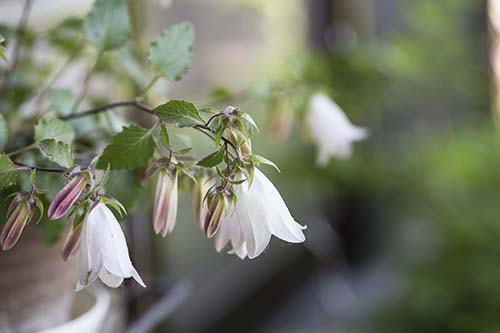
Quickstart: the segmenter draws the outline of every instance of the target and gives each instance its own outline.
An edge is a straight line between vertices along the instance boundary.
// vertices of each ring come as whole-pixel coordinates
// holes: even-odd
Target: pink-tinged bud
[[[11,204],[8,211],[7,221],[1,232],[0,237],[0,244],[1,248],[5,251],[10,249],[15,246],[21,235],[25,227],[32,215],[32,207],[23,195],[18,194]]]
[[[153,226],[156,234],[161,234],[164,238],[168,233],[172,232],[175,226],[177,214],[178,188],[177,181],[177,171],[170,172],[163,169],[159,171],[157,183],[153,215]]]
[[[87,173],[80,173],[73,177],[60,191],[51,203],[48,209],[48,216],[50,220],[55,220],[59,219],[65,215],[70,209],[79,197],[89,182],[89,177]]]
[[[222,194],[217,194],[211,201],[207,214],[205,218],[204,226],[204,230],[208,238],[210,238],[214,236],[219,228],[221,219],[224,212],[225,205],[225,201]]]
[[[203,176],[198,179],[194,189],[193,202],[193,208],[195,216],[195,219],[200,226],[203,231],[204,228],[205,220],[208,210],[207,200],[204,200],[210,186],[207,177]]]
[[[83,223],[81,223],[75,227],[70,229],[66,236],[62,249],[62,257],[64,261],[66,261],[74,257],[79,253],[80,237],[82,230]]]

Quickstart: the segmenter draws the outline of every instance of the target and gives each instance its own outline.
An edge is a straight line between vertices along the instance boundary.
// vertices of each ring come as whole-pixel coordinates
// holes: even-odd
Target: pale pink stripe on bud
[[[204,230],[208,238],[213,237],[216,233],[219,227],[222,216],[224,212],[225,205],[225,201],[223,195],[219,193],[219,194],[215,195],[211,201],[209,207],[208,212],[205,217]]]
[[[171,172],[163,169],[159,171],[157,182],[153,215],[153,226],[156,234],[160,234],[164,237],[174,229],[176,223],[178,195],[177,174],[176,170]]]
[[[66,261],[71,258],[75,257],[79,251],[80,239],[83,223],[79,223],[76,227],[72,227],[67,234],[62,248],[62,257],[64,261]]]
[[[61,218],[68,212],[79,197],[89,182],[89,178],[88,174],[84,173],[79,173],[72,178],[59,192],[53,200],[50,205],[48,209],[48,216],[50,220],[56,220]]]
[[[32,208],[25,198],[21,195],[19,193],[10,205],[6,223],[1,232],[0,237],[0,245],[3,250],[9,250],[15,246],[21,235],[25,227],[31,216]]]

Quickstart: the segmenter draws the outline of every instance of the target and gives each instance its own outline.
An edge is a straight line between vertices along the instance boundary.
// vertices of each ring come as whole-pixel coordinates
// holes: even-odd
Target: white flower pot
[[[72,319],[58,326],[38,332],[39,333],[97,333],[101,332],[101,327],[110,307],[111,300],[110,293],[105,289],[96,289],[92,290],[85,290],[80,292],[75,295],[74,312]]]

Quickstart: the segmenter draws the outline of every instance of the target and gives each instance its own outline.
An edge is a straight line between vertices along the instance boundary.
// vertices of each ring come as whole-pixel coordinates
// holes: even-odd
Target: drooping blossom
[[[326,166],[331,158],[334,157],[341,159],[346,159],[350,157],[352,153],[352,143],[358,141],[365,139],[368,135],[367,129],[353,125],[338,105],[326,95],[322,93],[316,93],[311,97],[310,109],[306,117],[307,124],[312,137],[318,146],[318,152],[317,163],[321,166]]]
[[[175,170],[171,172],[163,169],[159,171],[157,182],[153,215],[153,226],[156,234],[162,234],[163,237],[172,232],[176,223],[178,199],[178,186],[177,173]]]
[[[9,250],[15,246],[19,239],[25,227],[33,215],[33,204],[34,202],[30,194],[22,193],[18,193],[13,200],[10,205],[7,212],[7,220],[0,235],[0,245],[3,251]]]
[[[47,213],[50,220],[56,220],[61,218],[68,212],[79,197],[89,182],[89,176],[87,172],[82,172],[77,174],[71,178],[71,180],[63,187],[52,201],[48,209]]]
[[[219,251],[230,242],[232,247],[230,253],[235,253],[241,258],[255,258],[264,251],[271,239],[271,235],[291,243],[300,243],[306,241],[303,231],[306,227],[301,225],[295,221],[278,191],[268,178],[256,167],[253,181],[250,185],[246,182],[234,186],[234,190],[237,197],[237,202],[232,212],[222,219],[215,241],[216,250]]]
[[[107,206],[102,203],[98,203],[88,214],[83,224],[80,240],[79,270],[80,272],[76,290],[81,290],[90,284],[98,277],[107,286],[115,288],[121,285],[124,279],[132,277],[142,286],[146,286],[131,262],[124,234],[116,218]]]

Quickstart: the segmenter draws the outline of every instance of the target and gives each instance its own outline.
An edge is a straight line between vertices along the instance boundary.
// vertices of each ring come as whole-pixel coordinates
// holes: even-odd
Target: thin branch
[[[217,139],[211,134],[215,134],[215,132],[211,129],[205,125],[201,125],[198,124],[193,126],[192,128],[196,129],[201,132],[208,136],[213,140],[215,141]],[[224,143],[230,145],[236,152],[237,148],[230,140],[229,140],[223,136],[222,135],[221,139]],[[231,157],[235,158],[232,156],[231,156]]]
[[[127,106],[134,107],[144,112],[154,115],[152,109],[136,101],[124,101],[120,102],[117,102],[101,106],[97,108],[84,111],[60,117],[60,119],[64,120],[68,120],[80,118],[106,112],[113,109]]]
[[[16,165],[22,167],[27,169],[25,170],[34,170],[42,172],[57,173],[61,173],[59,174],[66,173],[66,171],[65,169],[55,168],[49,168],[33,166],[12,160],[12,164],[13,163]]]
[[[28,22],[29,17],[34,0],[26,0],[25,4],[24,4],[19,22],[16,33],[16,37],[13,51],[13,55],[12,66],[8,70],[5,75],[0,87],[0,95],[3,93],[11,78],[13,73],[16,71],[21,56],[22,42]]]
[[[95,71],[99,64],[104,53],[104,49],[101,47],[98,51],[95,61],[93,65],[86,74],[83,81],[82,87],[78,96],[75,102],[72,107],[71,112],[72,113],[73,113],[77,110],[81,103],[84,99],[87,93],[91,79]]]
[[[28,145],[13,151],[6,153],[7,156],[12,156],[17,155],[21,153],[37,147],[37,144],[35,143],[31,143],[33,144]]]
[[[66,70],[69,66],[77,57],[81,51],[84,44],[84,41],[82,37],[73,51],[71,53],[63,65],[57,71],[42,89],[38,93],[37,97],[35,99],[35,106],[39,106],[41,102],[45,97],[55,83]]]

